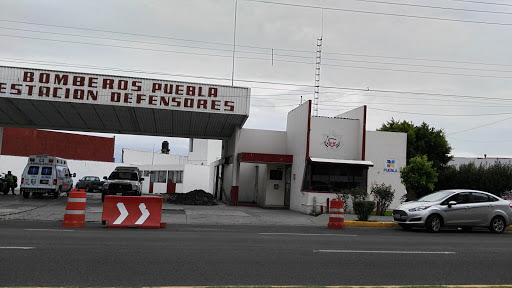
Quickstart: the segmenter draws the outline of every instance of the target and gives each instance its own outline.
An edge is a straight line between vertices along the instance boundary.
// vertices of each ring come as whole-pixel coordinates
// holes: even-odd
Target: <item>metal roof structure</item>
[[[250,89],[248,88],[129,77],[9,67],[0,66],[0,126],[62,130],[97,132],[127,134],[218,139],[230,137],[237,127],[242,127],[249,115],[249,105]]]

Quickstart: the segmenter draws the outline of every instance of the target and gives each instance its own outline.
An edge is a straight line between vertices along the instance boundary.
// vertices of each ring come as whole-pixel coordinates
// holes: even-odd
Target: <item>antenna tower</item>
[[[319,93],[320,85],[320,77],[321,59],[322,41],[322,37],[321,37],[317,39],[316,64],[315,73],[314,99],[313,116],[318,116]]]

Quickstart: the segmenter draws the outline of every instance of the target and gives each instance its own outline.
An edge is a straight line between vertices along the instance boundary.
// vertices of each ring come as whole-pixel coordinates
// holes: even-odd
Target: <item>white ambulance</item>
[[[67,160],[57,157],[46,155],[33,155],[29,157],[28,162],[23,172],[21,180],[20,190],[24,198],[28,198],[31,192],[34,195],[52,194],[54,198],[58,198],[61,192],[65,192],[69,193],[73,187],[73,181],[72,177],[76,177],[75,173],[71,174],[67,165]]]

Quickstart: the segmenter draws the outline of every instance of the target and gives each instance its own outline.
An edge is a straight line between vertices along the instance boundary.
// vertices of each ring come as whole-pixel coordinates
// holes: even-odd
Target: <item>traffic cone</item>
[[[85,217],[86,199],[86,195],[87,195],[83,189],[73,189],[71,193],[69,193],[63,222],[61,227],[70,227],[77,228],[85,226]]]
[[[331,216],[329,218],[328,229],[345,229],[344,218],[344,202],[340,199],[332,199],[331,202],[330,212]]]

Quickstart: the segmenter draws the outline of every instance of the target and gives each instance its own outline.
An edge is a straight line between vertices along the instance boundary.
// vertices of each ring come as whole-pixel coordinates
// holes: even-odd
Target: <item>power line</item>
[[[171,50],[148,48],[134,47],[118,45],[94,43],[78,41],[65,40],[34,37],[14,35],[4,34],[0,34],[0,36],[19,38],[26,39],[56,42],[78,44],[90,45],[94,46],[107,47],[138,50],[158,52],[173,53],[190,55],[194,55],[216,57],[230,58],[233,56],[226,55],[191,52]],[[512,76],[502,76],[488,75],[474,74],[454,73],[444,72],[424,71],[386,68],[372,67],[368,67],[349,65],[325,64],[323,65],[327,66],[349,68],[373,70],[386,71],[411,73],[430,74],[452,76],[464,76],[469,77],[490,78],[511,79]],[[289,63],[313,65],[313,62],[295,61],[288,60],[274,59],[274,61]],[[271,59],[252,57],[247,57],[237,56],[238,59],[258,60],[263,61],[270,61]]]
[[[484,127],[488,126],[501,122],[511,119],[512,119],[512,117],[507,117],[507,118],[500,120],[489,123],[482,125],[467,129],[458,131],[456,132],[446,134],[448,137],[448,135],[452,135],[469,131]]]
[[[5,19],[0,19],[0,22],[16,23],[21,24],[40,26],[47,27],[62,28],[79,30],[95,32],[107,33],[142,37],[163,39],[179,41],[200,43],[216,45],[227,46],[232,47],[232,43],[227,43],[208,41],[197,40],[164,36],[151,34],[145,34],[124,32],[111,30],[97,29],[74,26],[57,25],[24,21],[11,20]],[[247,45],[237,45],[235,46],[240,47],[269,50],[273,48],[255,46]],[[280,48],[275,50],[295,52],[306,52],[310,53],[312,51]]]
[[[475,114],[447,114],[427,113],[416,112],[402,111],[398,111],[382,109],[375,108],[371,107],[371,109],[377,110],[380,111],[398,113],[404,114],[423,115],[434,116],[455,117],[472,117],[489,116],[504,115],[508,115],[512,114],[512,112],[500,113],[495,113]]]
[[[487,10],[471,9],[459,8],[445,7],[437,6],[425,5],[415,4],[401,3],[385,1],[365,0],[351,0],[353,1],[362,2],[373,3],[391,5],[400,6],[415,7],[420,8],[439,9],[444,10],[459,11],[470,12],[483,13],[504,14],[510,15],[512,13],[508,12],[498,11],[491,11]]]
[[[327,10],[345,12],[356,13],[377,15],[410,18],[424,19],[433,20],[445,21],[450,22],[456,22],[476,24],[494,25],[505,26],[512,26],[512,23],[492,22],[485,21],[467,20],[448,18],[434,17],[414,15],[390,13],[370,11],[329,7],[324,7],[309,5],[296,4],[276,2],[259,0],[246,0],[244,1],[262,3],[276,5],[297,7],[304,8],[322,9]]]
[[[153,44],[151,45],[170,46],[184,48],[188,48],[227,52],[232,52],[232,50],[226,49],[210,48],[185,45],[168,44],[153,42],[132,40],[95,36],[88,36],[69,33],[51,32],[26,29],[0,27],[1,29],[21,31],[41,33],[57,35],[70,36],[89,38],[107,40],[111,40],[134,43]],[[331,60],[341,62],[351,62],[373,64],[393,65],[408,66],[421,67],[436,68],[449,69],[468,70],[490,72],[499,72],[512,73],[512,70],[498,70],[448,66],[440,66],[420,64],[409,64],[388,62],[370,61],[356,60],[332,58],[324,58],[324,60]],[[266,55],[271,56],[271,53],[242,51],[238,50],[236,53]],[[275,53],[274,56],[280,56],[298,58],[307,58],[303,56],[285,54]],[[494,64],[467,62],[448,61],[452,62],[470,64],[495,65],[497,64]],[[314,64],[310,62],[291,62],[295,63]],[[286,60],[282,60],[276,59],[276,61],[289,62]],[[267,61],[271,59],[259,58],[259,59]],[[402,58],[400,57],[382,57],[385,58]],[[363,55],[369,57],[379,57],[377,56]],[[503,66],[512,66],[512,65],[506,65],[500,64]],[[19,37],[12,35],[9,37]],[[7,34],[0,34],[0,35],[5,36]],[[48,40],[46,37],[44,40]],[[219,54],[214,56],[220,56]],[[39,38],[35,40],[40,40]]]
[[[65,40],[34,37],[4,34],[0,34],[0,36],[19,38],[26,39],[65,43],[80,44],[96,46],[138,50],[171,53],[216,57],[230,58],[233,56],[226,55],[191,52],[171,50],[148,48],[134,47],[118,45],[94,43],[78,41]],[[349,68],[373,70],[385,71],[402,72],[411,73],[430,74],[452,76],[464,76],[469,77],[490,78],[511,79],[512,76],[503,76],[487,75],[475,74],[453,73],[445,72],[423,71],[414,70],[396,69],[389,68],[369,67],[347,65],[325,64],[323,66],[327,66]],[[288,60],[274,59],[274,61],[289,63],[313,65],[313,62],[295,61]],[[244,59],[266,61],[271,61],[271,59],[252,57],[237,56],[238,59]]]
[[[53,32],[44,31],[38,30],[26,29],[7,27],[0,27],[0,29],[20,31],[39,33],[50,34],[55,35],[70,36],[95,39],[119,41],[133,43],[149,44],[153,45],[168,46],[184,48],[189,48],[205,50],[209,50],[227,52],[233,52],[229,49],[209,48],[196,46],[185,45],[169,44],[154,42],[134,40],[135,39],[125,39],[106,37],[86,35],[75,34],[71,33]],[[270,53],[242,51],[238,50],[237,53],[257,54],[262,55],[271,55]],[[294,56],[298,57],[305,58],[300,56]],[[284,54],[283,56],[289,56]],[[11,35],[15,38],[16,36]],[[47,39],[46,37],[42,39]],[[295,55],[290,55],[291,57]]]
[[[462,2],[471,3],[480,4],[491,5],[508,6],[512,6],[512,4],[501,3],[491,2],[478,1],[466,0],[445,0],[448,1]]]
[[[204,41],[189,39],[162,36],[158,35],[151,35],[121,32],[117,31],[96,29],[58,25],[53,25],[38,23],[19,21],[0,19],[0,22],[8,22],[25,24],[30,25],[55,27],[108,33],[126,35],[130,35],[164,39],[200,43],[212,44],[217,45],[230,46],[233,45],[219,42]],[[512,64],[491,63],[447,60],[422,58],[389,56],[383,55],[374,55],[350,53],[329,52],[325,51],[324,54],[347,56],[383,58],[420,61],[439,62],[466,64],[471,64],[493,66],[512,66]],[[109,40],[126,41],[134,43],[141,43],[159,45],[173,46],[187,48],[204,49],[231,52],[231,50],[223,49],[198,47],[198,46],[179,45],[142,41],[138,41],[131,39],[127,40],[123,39],[82,35],[67,33],[53,32],[25,29],[0,27],[1,29],[6,29],[42,33],[70,36],[85,37]],[[269,51],[273,50],[313,54],[316,52],[308,50],[289,49],[268,47],[244,45],[237,45],[237,47],[241,47],[265,50]],[[238,50],[239,53],[247,53],[265,55],[271,56],[272,54],[268,52],[251,52]],[[300,58],[304,58],[304,56],[292,55],[288,54],[274,53],[275,56],[293,57]],[[324,58],[325,59],[329,59],[336,60],[336,58]]]
[[[466,70],[479,71],[488,72],[511,73],[512,73],[512,70],[502,70],[486,69],[466,67],[443,66],[430,65],[420,64],[400,63],[392,62],[368,61],[362,60],[338,59],[336,58],[325,58],[323,59],[327,59],[340,62],[351,62],[360,63],[373,64],[386,65],[409,66],[417,67],[434,68],[449,69]],[[332,63],[331,66],[333,66]],[[329,64],[324,64],[327,65]]]
[[[204,76],[159,72],[125,69],[110,67],[102,67],[98,66],[77,64],[32,60],[13,59],[5,58],[1,60],[5,62],[9,62],[25,64],[33,64],[47,66],[59,66],[70,67],[87,68],[101,70],[124,72],[139,74],[155,75],[179,77],[206,79],[211,80],[230,81],[230,78]],[[412,95],[421,95],[435,97],[449,97],[467,99],[493,100],[500,101],[512,101],[510,98],[490,97],[467,95],[443,93],[424,92],[399,90],[383,89],[357,88],[351,87],[329,86],[320,85],[320,87],[324,89],[340,90],[345,91],[352,91],[399,94]],[[241,79],[235,79],[235,81],[249,83],[295,87],[313,88],[313,85],[281,82],[255,80]],[[272,88],[267,87],[259,89],[283,90],[278,88]],[[326,91],[326,93],[332,93],[334,92]],[[312,92],[309,90],[303,90],[305,91]]]
[[[404,57],[391,56],[381,55],[355,54],[356,53],[343,53],[325,52],[325,54],[339,55],[346,56],[364,57],[377,58],[385,58],[390,59],[409,60],[419,61],[438,62],[452,63],[465,64],[473,64],[477,65],[496,66],[502,66],[511,67],[512,64],[489,63],[480,62],[460,61],[447,60],[435,59],[424,58]],[[323,58],[325,59],[334,60],[338,58]]]

